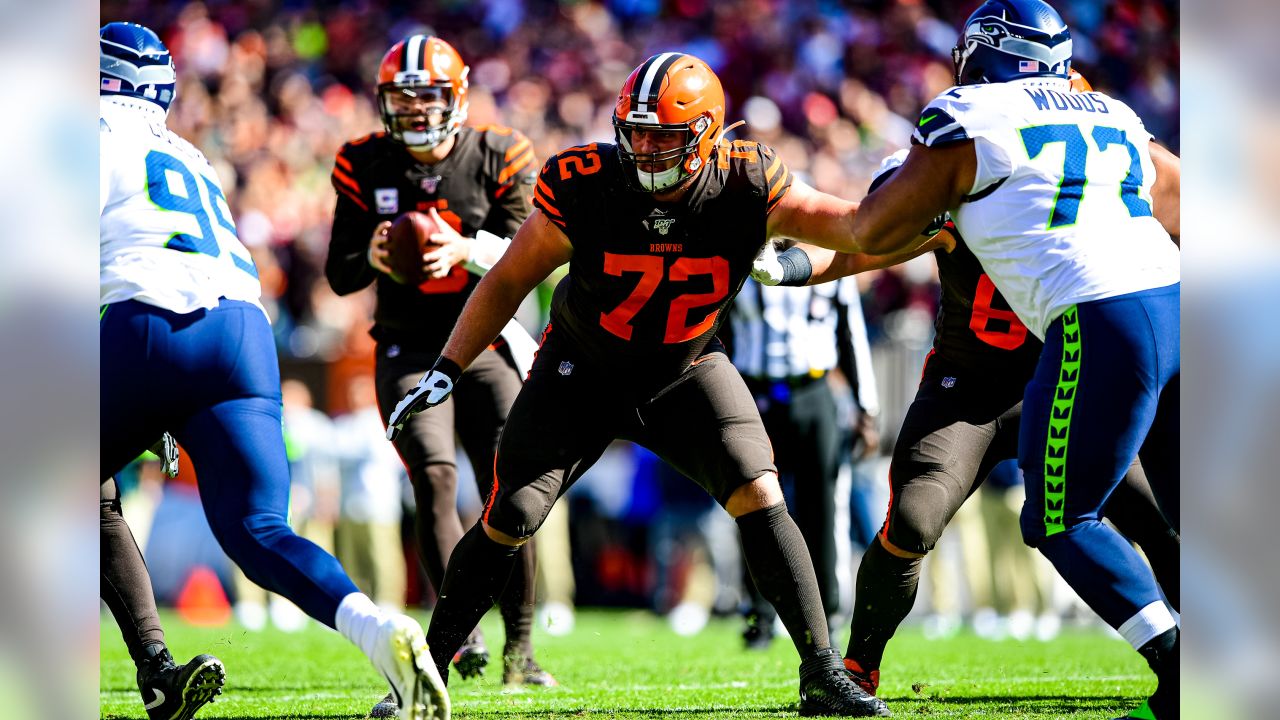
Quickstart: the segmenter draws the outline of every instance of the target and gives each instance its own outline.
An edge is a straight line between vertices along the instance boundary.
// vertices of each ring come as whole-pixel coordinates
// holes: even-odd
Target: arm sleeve
[[[499,143],[493,143],[493,204],[481,228],[501,237],[511,238],[532,211],[531,200],[537,166],[531,141],[521,133],[513,131],[506,135],[498,137]]]
[[[325,275],[333,291],[339,295],[349,294],[365,288],[375,279],[377,272],[368,263],[367,256],[371,235],[378,222],[377,217],[365,211],[344,193],[339,192],[332,229],[329,249],[325,264]]]

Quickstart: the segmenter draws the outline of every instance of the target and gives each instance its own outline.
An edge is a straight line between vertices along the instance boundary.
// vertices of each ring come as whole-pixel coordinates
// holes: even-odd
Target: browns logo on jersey
[[[326,273],[335,292],[344,294],[359,290],[376,280],[377,290],[374,336],[380,340],[423,349],[441,348],[479,278],[457,265],[448,276],[415,286],[402,285],[369,267],[366,257],[373,229],[383,220],[393,220],[404,212],[436,209],[441,217],[466,237],[482,229],[504,237],[512,237],[531,210],[529,199],[536,166],[531,142],[518,131],[492,125],[479,128],[464,127],[457,133],[455,146],[442,161],[432,166],[417,162],[404,145],[381,132],[345,144],[337,155],[331,181],[338,195]]]
[[[551,310],[552,327],[570,339],[588,358],[603,366],[661,382],[683,372],[713,341],[725,309],[749,275],[754,257],[766,240],[766,217],[791,186],[790,172],[769,146],[740,140],[720,145],[679,202],[661,203],[626,181],[615,144],[593,144],[564,150],[546,162],[534,186],[533,205],[566,233],[574,249],[569,273],[556,289]]]
[[[962,367],[1024,383],[1031,377],[1038,360],[1042,344],[1016,316],[954,227],[949,227],[957,240],[955,249],[949,253],[942,249],[933,251],[938,264],[941,287],[940,307],[935,323],[934,352]]]

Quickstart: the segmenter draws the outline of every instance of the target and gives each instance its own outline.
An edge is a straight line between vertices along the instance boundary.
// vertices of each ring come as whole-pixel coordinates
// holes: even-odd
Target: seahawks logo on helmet
[[[157,104],[167,113],[175,95],[176,85],[176,73],[171,54],[159,37],[150,29],[136,23],[112,22],[100,29],[100,95],[121,95],[143,99]]]
[[[1042,0],[987,0],[967,20],[958,43],[952,50],[956,84],[960,85],[1009,81],[1025,77],[1048,76],[1069,77],[1072,43],[1069,30],[1056,11]]]

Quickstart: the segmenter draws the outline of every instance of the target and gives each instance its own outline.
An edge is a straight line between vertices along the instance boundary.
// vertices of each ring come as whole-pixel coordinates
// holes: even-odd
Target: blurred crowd
[[[392,44],[413,33],[437,34],[455,46],[470,66],[470,124],[503,123],[529,135],[540,159],[577,143],[613,140],[610,119],[618,89],[634,66],[658,51],[679,50],[704,58],[722,79],[728,99],[727,121],[746,120],[734,135],[766,142],[817,188],[849,199],[860,198],[881,158],[908,145],[917,113],[928,100],[952,84],[950,53],[958,27],[977,2],[949,0],[605,0],[444,0],[432,4],[374,0],[308,3],[292,0],[211,0],[203,2],[102,1],[101,21],[139,21],[155,29],[174,53],[180,83],[168,124],[207,154],[224,182],[241,239],[255,256],[286,379],[300,380],[285,401],[314,412],[293,424],[300,458],[306,446],[327,448],[342,485],[312,484],[306,471],[298,497],[315,501],[306,516],[344,522],[349,533],[386,534],[368,524],[399,525],[404,482],[389,446],[363,437],[349,448],[331,438],[359,435],[353,427],[378,428],[372,407],[371,290],[340,298],[331,293],[323,274],[335,198],[329,179],[336,151],[344,142],[381,129],[373,89],[378,61]],[[1056,4],[1073,31],[1075,65],[1094,86],[1128,101],[1164,145],[1179,148],[1179,10],[1173,0],[1075,0]],[[651,606],[677,606],[690,581],[673,588],[653,556],[667,563],[698,562],[651,550],[663,542],[657,510],[665,486],[642,452],[629,449],[609,453],[592,474],[627,481],[591,483],[591,473],[574,492],[596,509],[604,526],[575,522],[575,544],[598,547],[585,573],[600,583],[579,589],[579,598],[606,604],[634,602],[648,592]],[[931,339],[938,292],[934,264],[927,255],[904,266],[858,277],[881,390],[886,453],[918,376],[919,362]],[[411,602],[422,593],[411,562],[407,589],[392,574],[385,601],[407,592]],[[546,303],[525,322],[533,332],[545,321]],[[625,542],[628,528],[645,528],[651,537]],[[1042,598],[1020,610],[1039,613],[1049,606]],[[718,609],[736,602],[733,597],[707,600]],[[325,423],[336,417],[346,430],[336,434]],[[691,501],[693,517],[707,511],[706,503]],[[705,556],[701,565],[734,566]],[[880,486],[884,469],[868,469]],[[709,541],[702,555],[716,555]]]
[[[226,185],[241,238],[255,254],[283,359],[329,362],[351,353],[368,355],[362,338],[371,317],[371,297],[338,298],[329,291],[322,272],[335,196],[328,182],[334,156],[341,143],[381,128],[372,92],[378,62],[390,45],[417,31],[438,34],[453,44],[471,66],[471,124],[500,122],[527,133],[542,159],[569,145],[612,139],[610,117],[618,89],[632,68],[654,52],[680,50],[702,57],[720,75],[728,97],[727,119],[747,121],[737,134],[769,143],[817,188],[848,198],[863,196],[871,173],[885,155],[907,145],[920,106],[951,84],[950,52],[958,26],[977,3],[965,1],[878,0],[839,3],[826,0],[631,0],[583,1],[492,0],[416,3],[375,0],[311,3],[274,0],[211,0],[207,2],[103,1],[101,21],[139,20],[156,29],[175,55],[181,81],[169,125],[208,154]],[[1178,148],[1178,8],[1167,0],[1078,0],[1058,5],[1073,31],[1075,62],[1096,87],[1127,100],[1161,141]],[[863,279],[873,337],[903,308],[930,318],[936,295],[929,263]],[[321,391],[324,407],[345,411],[341,394]]]

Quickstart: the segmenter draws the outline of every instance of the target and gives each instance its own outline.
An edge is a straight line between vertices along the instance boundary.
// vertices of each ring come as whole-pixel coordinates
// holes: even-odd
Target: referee
[[[830,619],[840,613],[842,575],[849,588],[848,566],[850,558],[848,531],[849,488],[837,493],[837,480],[851,429],[863,438],[862,454],[876,449],[875,420],[878,404],[861,304],[854,278],[846,278],[836,282],[804,287],[764,286],[749,278],[731,308],[730,321],[722,331],[733,362],[754,396],[772,444],[779,475],[792,480],[791,510],[804,536],[815,567],[824,609]],[[744,638],[749,649],[767,649],[772,639],[775,612],[745,573],[745,582],[750,604]],[[853,390],[855,418],[842,417],[828,376],[838,370]]]

